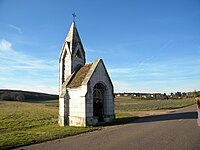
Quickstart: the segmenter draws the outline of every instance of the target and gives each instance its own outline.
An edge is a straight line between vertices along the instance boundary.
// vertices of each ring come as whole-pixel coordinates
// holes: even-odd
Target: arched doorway
[[[93,116],[98,118],[98,122],[104,122],[104,117],[103,119],[104,111],[104,99],[105,95],[104,86],[102,84],[98,83],[94,86],[93,91]]]

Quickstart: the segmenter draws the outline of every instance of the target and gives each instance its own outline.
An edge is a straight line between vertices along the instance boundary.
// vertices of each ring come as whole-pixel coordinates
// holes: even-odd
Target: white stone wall
[[[69,102],[69,125],[72,126],[86,126],[86,106],[85,102],[86,88],[83,87],[85,86],[73,89],[68,89],[70,97]]]
[[[62,87],[62,61],[60,61],[59,64],[59,97],[61,95]]]
[[[64,126],[68,124],[69,122],[69,117],[68,119],[69,113],[69,97],[67,92],[63,98],[59,97],[59,114],[58,121],[59,125]]]
[[[64,73],[65,77],[65,82],[67,78],[67,77],[71,75],[72,73],[71,69],[72,71],[72,64],[71,55],[68,53],[65,58],[65,75]]]
[[[65,111],[64,106],[64,98],[59,98],[59,116],[58,121],[59,125],[64,126],[65,121],[64,118],[65,114],[64,116],[64,109]]]
[[[97,119],[93,117],[93,90],[94,86],[98,83],[101,83],[106,89],[105,88],[104,103],[103,101],[104,109],[104,119],[107,123],[108,122],[114,119],[115,115],[114,114],[114,102],[113,87],[108,75],[106,71],[102,62],[103,61],[98,61],[98,63],[96,67],[93,69],[95,69],[94,72],[90,78],[89,82],[87,83],[88,87],[88,92],[86,96],[86,109],[87,125],[95,125],[93,124],[97,123]]]
[[[61,94],[62,88],[63,80],[62,78],[64,73],[64,78],[65,78],[64,82],[66,81],[67,77],[71,75],[72,71],[71,73],[72,68],[71,70],[72,64],[71,66],[72,62],[70,52],[68,47],[66,43],[63,48],[62,53],[60,57],[59,66],[59,92],[60,90],[59,94],[60,92],[59,96]],[[63,65],[64,64],[65,66],[65,71],[62,70],[64,70]]]

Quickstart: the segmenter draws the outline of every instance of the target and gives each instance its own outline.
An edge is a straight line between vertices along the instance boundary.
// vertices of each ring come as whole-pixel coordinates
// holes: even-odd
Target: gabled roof
[[[103,62],[102,59],[97,59],[99,60],[95,60],[92,64],[86,64],[79,69],[78,71],[74,73],[75,74],[71,76],[69,82],[67,84],[67,88],[76,88],[81,86],[82,85],[86,85],[92,76],[95,71],[97,67],[100,62],[102,63],[104,68],[105,68],[105,71],[111,84],[112,84],[112,83],[107,71]]]
[[[82,83],[82,85],[86,85],[88,83],[96,69],[101,62],[103,66],[103,67],[105,70],[106,76],[107,74],[108,80],[109,80],[112,87],[113,87],[113,85],[109,75],[106,68],[102,59],[98,59],[94,61],[89,71],[88,72],[88,73]]]
[[[84,80],[92,65],[93,64],[86,64],[80,68],[75,74],[72,78],[68,85],[66,86],[69,88],[75,88],[81,86],[83,81]]]

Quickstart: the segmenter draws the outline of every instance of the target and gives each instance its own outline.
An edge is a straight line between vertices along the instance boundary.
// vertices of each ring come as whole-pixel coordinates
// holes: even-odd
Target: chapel
[[[59,64],[59,117],[58,122],[61,127],[66,125],[73,126],[79,126],[83,127],[96,125],[99,123],[110,122],[115,118],[114,109],[114,100],[113,85],[102,59],[98,59],[91,63],[86,65],[86,60],[84,48],[82,43],[74,20],[73,20],[68,33],[65,39],[60,53]]]

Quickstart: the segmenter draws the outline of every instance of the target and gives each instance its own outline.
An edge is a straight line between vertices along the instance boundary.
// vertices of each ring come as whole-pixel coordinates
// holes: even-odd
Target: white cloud
[[[47,71],[53,71],[57,70],[57,61],[55,60],[42,59],[38,58],[25,54],[21,52],[15,51],[17,50],[12,49],[12,45],[10,42],[3,39],[4,40],[0,40],[0,50],[1,48],[2,52],[0,52],[0,60],[1,64],[0,65],[0,69],[2,69],[2,67],[5,71],[5,65],[8,70],[17,69],[28,69],[32,71],[36,71],[40,70]],[[10,51],[9,52],[9,53],[6,52]]]
[[[200,70],[199,66],[200,62],[198,57],[187,57],[187,59],[178,59],[174,60],[157,62],[158,63],[149,62],[148,63],[149,59],[148,60],[141,63],[135,63],[139,65],[131,65],[123,67],[123,66],[119,64],[120,68],[112,68],[108,69],[109,72],[113,81],[115,81],[114,84],[115,92],[130,92],[128,91],[135,92],[165,92],[188,91],[192,91],[195,89],[194,88],[199,90],[200,89],[200,85],[199,78]]]
[[[23,33],[20,27],[18,27],[12,24],[9,24],[8,26],[13,29],[14,29],[20,33],[21,35]]]
[[[8,41],[4,39],[3,38],[0,42],[0,51],[7,52],[11,50],[12,44]]]
[[[150,56],[152,57],[146,58],[138,64],[140,65],[138,66],[142,66],[146,64],[153,59],[154,59],[154,56]]]
[[[57,45],[50,45],[49,47],[52,49],[54,49],[58,48]]]
[[[115,92],[161,92],[180,91],[189,90],[189,88],[193,90],[194,88],[199,89],[199,77],[200,71],[199,66],[200,62],[198,57],[192,58],[187,57],[187,59],[181,60],[162,61],[155,63],[152,62],[153,57],[150,57],[139,63],[129,64],[123,67],[123,63],[118,65],[117,68],[109,68],[108,71],[113,81],[114,85]],[[0,82],[1,80],[0,88],[17,89],[36,91],[46,92],[51,93],[58,93],[58,61],[46,58],[40,58],[33,56],[27,54],[19,51],[12,47],[12,43],[4,39],[0,39]],[[195,79],[195,82],[191,81]]]
[[[0,79],[1,81],[0,88],[15,89],[27,90],[52,93],[58,93],[57,87],[58,83],[58,62],[59,61],[45,58],[38,58],[18,51],[13,48],[11,42],[7,41],[3,39],[1,40],[0,38],[0,43],[1,48],[0,55]]]
[[[102,50],[90,48],[85,48],[86,52],[91,53],[107,53],[107,51],[106,50]]]
[[[31,91],[35,92],[39,92],[53,94],[58,94],[58,88],[59,90],[58,86],[54,85],[56,86],[41,85],[39,84],[35,85],[33,84],[32,86],[25,84],[17,84],[9,83],[7,84],[2,86],[1,88],[5,89],[18,90]]]
[[[131,73],[131,71],[134,69],[130,68],[113,68],[108,70],[110,74],[111,73],[118,73],[122,74]]]
[[[126,82],[117,81],[113,81],[114,87],[114,91],[115,93],[120,92],[133,92],[135,88],[134,88],[133,84],[130,84]]]
[[[4,81],[8,80],[8,79],[4,77],[0,77],[0,81]]]

